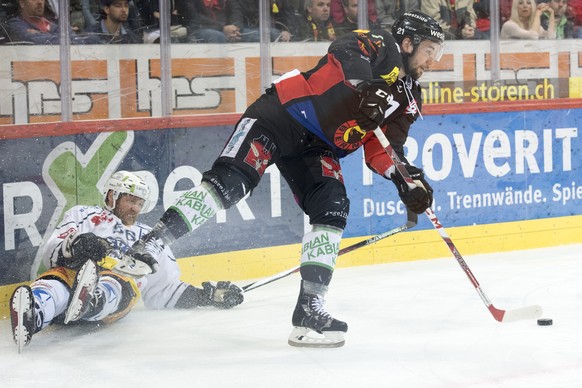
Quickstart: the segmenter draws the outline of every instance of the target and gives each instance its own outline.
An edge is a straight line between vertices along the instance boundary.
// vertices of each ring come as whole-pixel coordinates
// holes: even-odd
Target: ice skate
[[[64,323],[67,324],[81,319],[91,306],[91,302],[98,280],[96,264],[92,260],[88,260],[81,268],[78,273],[73,288],[73,294],[69,303],[69,305],[65,313]]]
[[[330,314],[325,311],[324,306],[325,301],[323,297],[324,291],[317,294],[309,294],[305,292],[304,285],[308,282],[303,281],[301,291],[292,318],[293,329],[288,340],[289,345],[300,347],[312,347],[325,348],[340,347],[345,344],[345,334],[348,328],[345,322],[333,318]],[[326,286],[320,286],[325,290]]]
[[[18,353],[20,353],[24,347],[30,343],[32,336],[36,332],[36,327],[34,309],[34,299],[31,288],[28,286],[17,287],[11,297],[10,308],[11,323],[13,338],[17,346]]]

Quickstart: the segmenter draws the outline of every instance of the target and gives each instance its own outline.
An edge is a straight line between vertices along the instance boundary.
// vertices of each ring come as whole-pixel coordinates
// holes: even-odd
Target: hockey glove
[[[158,261],[155,259],[163,249],[163,248],[159,246],[154,238],[149,239],[149,241],[144,241],[143,239],[138,240],[132,247],[128,254],[133,259],[144,263],[150,267],[153,273],[157,272],[159,265]]]
[[[356,90],[360,98],[359,110],[355,116],[355,118],[361,128],[366,131],[372,131],[382,124],[385,117],[385,113],[392,100],[392,96],[388,84],[384,81],[377,81],[363,81],[357,86]]]
[[[57,265],[63,266],[68,268],[78,270],[87,260],[91,260],[97,262],[104,258],[111,249],[111,247],[106,239],[99,237],[92,233],[78,233],[69,235],[63,242],[57,261]]]
[[[229,281],[219,281],[215,283],[208,281],[201,284],[208,302],[208,304],[220,309],[230,309],[242,303],[244,298],[242,289]]]
[[[242,303],[244,298],[242,289],[228,281],[212,282],[208,281],[202,283],[202,288],[192,286],[188,285],[178,299],[174,307],[181,309],[190,309],[200,307],[211,306],[222,309],[229,309]]]
[[[433,199],[433,190],[426,180],[425,181],[423,170],[417,167],[410,165],[405,165],[406,169],[410,176],[416,183],[417,187],[410,189],[404,179],[397,171],[389,176],[390,178],[397,188],[401,200],[409,210],[417,214],[421,214],[432,205]]]

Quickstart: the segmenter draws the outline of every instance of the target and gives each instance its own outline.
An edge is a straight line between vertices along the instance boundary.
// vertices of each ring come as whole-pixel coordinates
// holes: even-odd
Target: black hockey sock
[[[160,222],[164,224],[167,230],[172,236],[174,240],[186,234],[190,231],[188,226],[176,210],[169,208],[162,216]],[[169,243],[164,239],[164,236],[156,236],[162,239],[165,243]]]
[[[300,269],[301,278],[304,280],[320,284],[327,286],[331,281],[333,271],[327,268],[317,265],[303,265]]]

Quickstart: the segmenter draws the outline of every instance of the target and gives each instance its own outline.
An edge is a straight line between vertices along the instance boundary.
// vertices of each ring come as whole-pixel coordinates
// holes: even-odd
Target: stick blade
[[[512,322],[521,320],[525,320],[536,319],[541,317],[543,311],[540,305],[533,305],[521,308],[508,310],[500,310],[496,309],[492,306],[490,306],[490,310],[497,321],[502,322]]]

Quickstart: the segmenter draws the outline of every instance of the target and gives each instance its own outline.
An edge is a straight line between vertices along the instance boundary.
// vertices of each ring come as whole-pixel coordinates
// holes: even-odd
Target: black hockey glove
[[[357,113],[355,118],[361,128],[366,131],[372,131],[382,124],[385,112],[393,98],[388,85],[384,80],[377,81],[364,81],[359,84],[356,89],[359,95],[360,99],[359,111]]]
[[[57,261],[57,265],[77,270],[88,260],[91,260],[97,262],[104,258],[111,249],[110,245],[106,239],[99,237],[92,233],[77,233],[75,234],[69,235],[63,243]]]
[[[397,188],[401,200],[409,210],[417,214],[421,214],[432,205],[433,199],[433,190],[426,180],[425,181],[423,170],[417,167],[410,165],[405,165],[407,172],[417,185],[414,189],[410,189],[405,181],[397,171],[390,176],[390,178]]]
[[[202,288],[195,287],[189,284],[175,304],[175,308],[184,309],[189,309],[198,307],[211,306],[222,309],[229,309],[243,303],[244,297],[242,289],[228,281],[212,282],[208,281],[202,283]]]
[[[230,309],[242,303],[244,298],[242,289],[228,281],[219,281],[215,283],[208,281],[202,283],[205,297],[209,305],[222,309]]]

